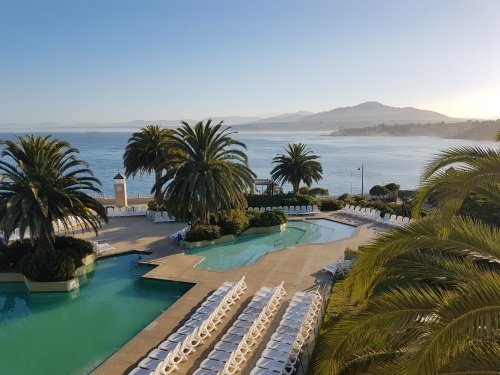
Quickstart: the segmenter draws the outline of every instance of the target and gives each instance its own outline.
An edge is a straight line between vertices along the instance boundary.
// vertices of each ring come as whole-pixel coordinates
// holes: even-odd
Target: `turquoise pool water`
[[[190,251],[190,254],[206,257],[201,262],[197,264],[196,268],[215,270],[226,270],[254,263],[267,253],[300,244],[313,243],[326,243],[341,239],[350,237],[354,234],[356,227],[329,220],[322,219],[303,221],[289,221],[285,231],[268,234],[247,235],[241,236],[231,242],[223,244],[204,247]]]
[[[141,256],[136,253],[97,261],[96,270],[80,279],[81,286],[79,291],[68,293],[28,293],[23,283],[0,283],[0,374],[26,374],[49,375],[87,374],[100,363],[116,351],[189,290],[190,284],[144,279],[140,277],[151,268],[137,263]]]

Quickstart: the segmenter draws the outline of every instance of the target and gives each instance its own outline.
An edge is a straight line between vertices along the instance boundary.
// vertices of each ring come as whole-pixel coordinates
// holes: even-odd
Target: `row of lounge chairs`
[[[156,212],[153,219],[154,223],[160,223],[171,222],[175,222],[176,220],[176,218],[174,216],[170,216],[167,211],[163,211],[159,212]]]
[[[350,205],[346,205],[345,207],[336,212],[359,217],[380,222],[381,223],[394,226],[403,226],[414,221],[415,220],[408,217],[399,216],[392,214],[387,213],[382,217],[380,211],[372,208],[366,208],[358,206]]]
[[[317,291],[301,292],[296,293],[291,300],[276,330],[272,335],[256,364],[255,368],[251,370],[250,375],[274,375],[281,374],[292,375],[296,370],[300,355],[310,338],[311,333],[316,332],[322,316],[323,302],[320,293]]]
[[[286,293],[282,283],[275,288],[263,287],[255,294],[250,302],[232,325],[216,344],[214,348],[201,363],[198,369],[192,375],[214,375],[218,374],[233,375],[241,371],[244,363],[250,358],[250,354],[254,351],[266,333],[279,309]]]
[[[107,207],[106,209],[108,217],[129,217],[142,216],[146,216],[147,212],[147,206],[132,206],[130,207]]]
[[[213,292],[178,330],[172,334],[155,349],[150,352],[128,375],[146,375],[169,374],[174,372],[178,369],[178,365],[187,360],[188,356],[197,350],[197,347],[203,344],[205,339],[211,336],[212,332],[216,330],[224,318],[247,289],[244,276],[242,279],[236,282],[224,282],[217,290]]]
[[[77,218],[73,216],[69,216],[65,224],[60,220],[56,220],[52,223],[54,231],[57,233],[61,232],[65,232],[79,225]],[[20,233],[20,229],[17,227],[6,242],[12,242],[21,239]],[[24,234],[24,238],[28,238],[30,234],[29,227]],[[0,232],[0,239],[4,238],[3,232]]]
[[[261,212],[261,213],[273,210],[281,210],[288,215],[307,215],[316,214],[320,212],[320,211],[317,205],[309,205],[305,206],[290,206],[268,207],[249,207],[248,210],[251,211]]]
[[[350,271],[351,270],[353,265],[354,265],[355,259],[350,259],[352,260],[341,260],[331,264],[325,265],[321,270],[331,273],[333,277],[338,276],[344,277],[346,273]]]

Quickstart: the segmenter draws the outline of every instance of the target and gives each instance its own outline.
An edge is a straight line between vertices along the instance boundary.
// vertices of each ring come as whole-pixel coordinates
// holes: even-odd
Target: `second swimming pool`
[[[208,246],[191,250],[189,254],[205,257],[201,262],[197,264],[196,268],[214,270],[226,270],[254,263],[267,253],[279,250],[284,248],[293,247],[299,244],[316,243],[326,243],[350,237],[354,234],[356,227],[325,219],[316,219],[318,220],[296,221],[291,221],[287,223],[287,228],[283,232],[279,232],[267,234],[245,235],[239,237],[233,241],[218,245]]]

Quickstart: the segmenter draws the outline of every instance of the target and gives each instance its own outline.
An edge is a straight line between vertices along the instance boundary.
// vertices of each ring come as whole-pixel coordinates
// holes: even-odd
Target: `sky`
[[[483,118],[500,117],[500,0],[393,0],[337,1],[301,0],[183,0],[43,0],[0,0],[0,123],[83,122],[115,122],[239,115],[257,116],[300,111],[318,112],[374,100],[393,106],[410,106],[438,111],[454,117]]]

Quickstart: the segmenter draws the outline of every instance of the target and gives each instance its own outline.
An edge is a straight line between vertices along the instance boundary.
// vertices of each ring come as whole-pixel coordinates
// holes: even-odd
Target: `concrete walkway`
[[[175,241],[169,239],[168,235],[184,227],[183,223],[155,224],[144,218],[119,218],[111,220],[101,232],[97,239],[87,234],[83,237],[109,243],[116,248],[116,253],[132,251],[142,251],[153,252],[145,261],[158,266],[143,276],[145,277],[168,280],[182,281],[195,284],[191,289],[135,337],[97,368],[93,373],[99,375],[126,374],[142,358],[178,327],[205,298],[223,282],[227,280],[239,280],[244,274],[249,289],[238,305],[233,308],[234,314],[225,321],[209,340],[194,353],[190,355],[190,359],[175,373],[182,374],[189,374],[193,372],[236,317],[247,301],[251,299],[253,293],[263,285],[276,286],[283,280],[289,298],[297,291],[301,291],[325,284],[330,276],[320,271],[322,266],[343,258],[343,253],[346,247],[356,248],[375,236],[380,227],[369,223],[360,223],[356,233],[353,237],[325,244],[302,245],[269,253],[253,264],[226,271],[212,271],[193,268],[203,258],[193,255],[185,255]],[[338,216],[334,220],[345,221],[345,218]],[[323,214],[314,218],[331,216]]]

